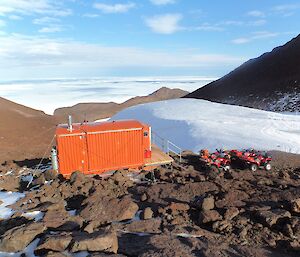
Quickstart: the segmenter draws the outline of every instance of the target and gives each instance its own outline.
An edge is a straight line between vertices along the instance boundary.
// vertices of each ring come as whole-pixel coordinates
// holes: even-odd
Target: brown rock
[[[231,231],[232,227],[232,225],[229,221],[225,220],[221,221],[218,221],[214,222],[212,227],[214,232],[221,232],[225,231],[227,232]]]
[[[75,172],[74,172],[71,174],[70,179],[69,181],[71,185],[79,185],[83,184],[86,178],[86,176],[81,172],[77,171]]]
[[[47,170],[44,172],[44,176],[47,181],[56,179],[58,175],[57,171],[53,170]]]
[[[53,252],[52,251],[48,252],[45,256],[46,257],[69,257],[70,255],[66,253],[66,254],[61,253],[57,252]]]
[[[88,251],[93,252],[102,251],[110,253],[117,253],[118,249],[118,239],[115,232],[109,231],[100,231],[90,234],[83,233],[80,235],[74,237],[73,240],[74,241],[73,245],[71,249],[72,252],[84,251]]]
[[[86,207],[80,212],[80,216],[82,217],[87,221],[94,221],[98,223],[98,225],[103,224],[109,223],[113,221],[117,221],[128,220],[132,219],[135,215],[139,208],[137,204],[133,202],[133,200],[129,197],[124,197],[120,199],[116,198],[104,197],[99,197],[95,194],[84,201],[83,204],[86,204]]]
[[[38,236],[38,235],[43,233],[46,229],[46,227],[41,223],[32,223],[28,225],[24,225],[17,227],[13,228],[5,232],[0,241],[0,251],[7,252],[16,252],[21,251]]]
[[[239,209],[235,207],[231,207],[227,209],[224,215],[225,220],[231,220],[239,214]]]
[[[47,211],[43,219],[44,224],[49,228],[61,231],[71,231],[76,230],[82,227],[84,221],[82,217],[78,216],[72,216],[64,209],[55,209]]]
[[[226,193],[223,199],[216,201],[215,205],[216,205],[217,208],[234,207],[240,207],[245,205],[244,199],[245,200],[246,200],[250,197],[249,196],[246,192],[239,190],[230,190],[230,191]]]
[[[294,251],[300,252],[300,242],[297,240],[292,240],[294,241],[290,241],[288,246],[289,246],[290,249]]]
[[[288,211],[280,209],[274,209],[276,210],[264,211],[258,211],[257,215],[259,219],[261,219],[264,224],[269,227],[271,227],[277,223],[279,221],[277,220],[287,219],[291,218],[291,214]]]
[[[145,208],[145,209],[142,214],[142,218],[145,220],[150,219],[153,217],[153,212],[151,208],[149,207]]]
[[[295,237],[294,236],[293,230],[291,225],[286,223],[283,225],[283,227],[282,231],[283,231],[285,235],[291,238]]]
[[[129,224],[124,225],[122,224],[119,226],[120,228],[121,229],[128,232],[137,233],[161,233],[161,229],[160,228],[161,224],[161,220],[160,218],[156,218],[154,219],[144,220],[140,220],[134,221]]]
[[[45,237],[37,247],[35,250],[36,253],[48,251],[62,252],[67,249],[67,248],[71,242],[72,238],[73,237],[69,234],[62,234],[58,235],[49,235]]]
[[[222,220],[222,216],[215,210],[209,210],[207,211],[202,211],[199,216],[199,222],[202,223],[207,223],[214,222],[220,220]]]
[[[42,172],[37,178],[33,180],[32,184],[33,186],[38,185],[44,185],[46,180],[44,175]]]
[[[184,212],[189,210],[190,208],[191,207],[187,204],[183,203],[178,203],[172,202],[168,207],[172,212],[172,214],[177,214],[179,212]]]
[[[49,228],[55,229],[61,226],[69,220],[70,216],[68,212],[65,209],[55,210],[56,209],[47,211],[43,219],[44,224]]]
[[[11,191],[15,192],[19,191],[20,183],[19,178],[16,176],[6,175],[8,176],[4,176],[0,177],[0,190]]]
[[[145,193],[141,195],[140,199],[142,202],[146,201],[148,197],[147,196]]]
[[[291,201],[291,211],[296,213],[300,213],[300,198],[296,199]]]
[[[214,209],[215,201],[214,202],[214,198],[215,197],[212,196],[204,198],[202,203],[201,207],[203,211],[206,211]]]
[[[204,211],[206,211],[214,209],[215,205],[215,201],[213,196],[201,196],[203,197],[196,198],[192,204],[194,207]]]

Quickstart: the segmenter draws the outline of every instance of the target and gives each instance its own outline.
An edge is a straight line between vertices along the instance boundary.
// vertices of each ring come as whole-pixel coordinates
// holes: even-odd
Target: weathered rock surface
[[[153,216],[153,212],[151,208],[149,207],[145,208],[145,209],[142,213],[142,217],[144,220],[151,219]]]
[[[137,204],[129,197],[124,197],[120,199],[112,198],[105,197],[101,198],[96,195],[93,195],[86,201],[83,203],[87,206],[80,212],[80,216],[87,221],[91,221],[91,220],[95,221],[99,224],[105,224],[109,223],[113,221],[119,221],[128,220],[132,219],[135,215],[139,208]]]
[[[5,234],[1,237],[0,244],[0,251],[7,252],[17,252],[22,250],[32,241],[39,235],[43,233],[46,229],[46,227],[41,223],[32,223],[28,225],[22,225],[18,227],[13,228],[5,232]]]
[[[274,225],[279,221],[286,220],[291,218],[291,214],[288,211],[280,209],[276,209],[274,210],[258,211],[257,214],[257,216],[264,224],[265,225],[271,228]]]
[[[35,251],[37,254],[46,252],[48,251],[61,252],[65,251],[70,244],[72,240],[72,238],[71,234],[68,234],[64,233],[66,234],[53,235],[49,235],[42,239],[41,241],[35,250]]]
[[[222,220],[222,216],[217,212],[219,211],[213,210],[209,210],[205,211],[202,211],[199,216],[199,222],[202,223],[208,223],[220,220]]]
[[[73,244],[71,250],[73,252],[86,251],[95,252],[102,251],[110,253],[117,253],[118,249],[118,239],[116,233],[109,231],[99,231],[91,234],[81,233],[83,234],[78,235],[73,238]]]

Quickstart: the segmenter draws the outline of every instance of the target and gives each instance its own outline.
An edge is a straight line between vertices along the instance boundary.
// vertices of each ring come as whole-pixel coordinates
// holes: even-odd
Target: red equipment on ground
[[[207,149],[200,151],[200,160],[202,163],[203,164],[211,170],[216,172],[220,172],[222,170],[226,171],[231,169],[231,161],[229,153],[225,151],[221,150],[216,150],[218,151],[211,154],[209,152]]]
[[[272,167],[271,163],[272,159],[267,153],[262,152],[252,149],[249,149],[241,151],[235,150],[231,150],[230,153],[231,157],[231,161],[239,161],[251,170],[256,172],[259,168],[263,168],[267,171],[271,171]]]
[[[255,149],[242,150],[244,151],[235,150],[225,151],[221,149],[216,152],[210,154],[208,150],[206,149],[200,151],[200,163],[211,171],[216,172],[225,171],[229,171],[233,165],[233,167],[239,167],[248,168],[253,171],[257,171],[259,168],[263,168],[267,171],[270,171],[272,168],[271,162],[272,158],[266,153],[254,150]]]

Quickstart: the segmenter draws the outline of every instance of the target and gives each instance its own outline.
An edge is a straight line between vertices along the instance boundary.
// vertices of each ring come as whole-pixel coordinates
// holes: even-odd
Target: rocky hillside
[[[47,115],[43,112],[32,109],[15,103],[0,97],[0,115],[1,119],[0,126],[0,161],[2,162],[7,159],[16,158],[20,159],[25,158],[31,158],[42,155],[40,153],[45,151],[53,135],[56,122],[54,117]]]
[[[196,98],[231,104],[246,106],[261,109],[273,111],[288,111],[293,112],[300,111],[300,35],[281,47],[274,48],[276,49],[259,57],[248,61],[224,77],[197,90],[186,96],[189,98]]]
[[[135,105],[152,102],[164,100],[180,98],[188,94],[189,92],[179,89],[172,89],[165,87],[163,87],[149,95],[145,96],[138,96],[130,99],[120,104],[112,102],[106,103],[80,103],[70,107],[59,108],[54,111],[54,116],[61,122],[66,122],[66,118],[68,115],[72,115],[74,122],[81,122],[84,120],[92,121],[109,117],[124,109]]]
[[[207,173],[200,164],[198,155],[187,151],[183,155],[183,161],[181,165],[174,163],[172,167],[158,167],[154,173],[156,181],[148,180],[152,177],[145,172],[135,177],[134,182],[130,177],[135,175],[126,170],[118,171],[111,176],[86,176],[77,172],[73,173],[68,181],[52,171],[32,170],[28,167],[0,166],[0,199],[1,215],[8,214],[0,220],[0,246],[1,256],[11,256],[6,252],[18,252],[24,256],[108,256],[123,257],[127,256],[158,257],[189,256],[218,257],[298,257],[300,253],[300,200],[299,196],[300,182],[299,156],[278,152],[274,159],[272,172],[235,169],[225,173]],[[11,201],[8,207],[4,197],[11,196],[7,191],[16,191],[20,198],[17,202]],[[32,184],[28,185],[28,176],[33,176]],[[288,161],[288,167],[280,161]]]

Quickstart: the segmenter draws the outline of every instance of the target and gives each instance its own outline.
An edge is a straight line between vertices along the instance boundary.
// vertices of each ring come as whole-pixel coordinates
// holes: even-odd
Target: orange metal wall
[[[85,136],[86,135],[83,134],[79,135],[61,136],[57,137],[57,148],[59,155],[59,167],[60,173],[64,175],[68,175],[75,171],[80,171],[85,173],[88,169],[88,162],[86,150],[86,145]]]
[[[143,166],[144,162],[143,146],[142,129],[134,130],[114,132],[109,132],[88,134],[88,147],[89,165],[89,169],[90,173],[94,173],[98,171],[105,171],[114,170],[122,168],[129,168]]]
[[[77,127],[75,132],[70,132],[66,129],[64,132],[63,127],[59,127],[56,134],[59,168],[60,173],[67,177],[74,171],[79,171],[86,174],[97,173],[125,168],[137,168],[142,167],[145,163],[145,151],[151,150],[151,130],[149,126],[144,124],[130,128],[103,131],[100,123],[98,132],[93,124],[93,130],[88,131],[88,125],[85,123],[84,132],[82,127]],[[117,123],[112,126],[119,126]],[[147,136],[143,133],[147,131]]]

